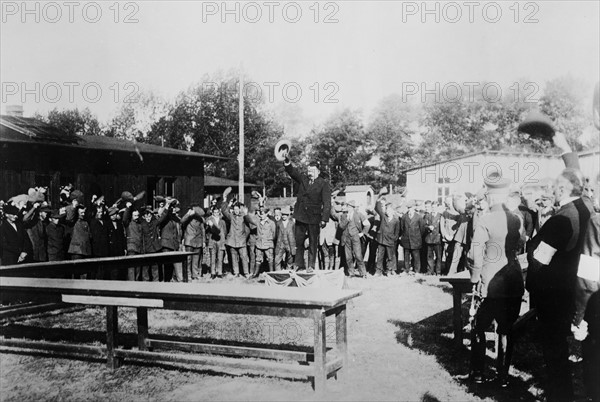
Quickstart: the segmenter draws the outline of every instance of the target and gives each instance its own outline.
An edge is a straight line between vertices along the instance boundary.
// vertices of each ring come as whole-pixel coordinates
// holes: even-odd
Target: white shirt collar
[[[574,201],[580,197],[568,197],[568,198],[559,202],[560,207],[561,207],[569,203]]]

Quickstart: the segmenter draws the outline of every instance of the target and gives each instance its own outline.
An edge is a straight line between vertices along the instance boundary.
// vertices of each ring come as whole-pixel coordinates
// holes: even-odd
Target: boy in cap
[[[226,223],[222,218],[220,209],[216,206],[211,207],[211,216],[206,220],[208,243],[208,249],[210,257],[211,279],[220,278],[222,277],[223,258],[225,253],[225,239],[227,235],[227,228]]]
[[[263,206],[260,206],[258,211],[259,215],[258,216],[250,214],[246,215],[245,218],[256,226],[257,233],[256,238],[256,265],[253,272],[251,272],[251,277],[258,277],[263,260],[266,257],[270,272],[274,271],[274,260],[273,255],[274,243],[276,232],[276,226],[274,221],[269,218],[268,214],[269,210]]]
[[[524,286],[521,268],[517,258],[519,245],[524,234],[524,229],[521,219],[504,205],[508,199],[510,180],[498,177],[487,177],[484,181],[487,188],[486,199],[489,205],[489,213],[483,215],[478,219],[474,232],[469,258],[470,279],[476,293],[482,300],[475,317],[470,376],[475,383],[484,383],[484,371],[486,348],[485,332],[495,319],[497,323],[497,331],[499,336],[497,366],[497,377],[502,388],[508,385],[508,375],[512,354],[512,327],[519,315]]]
[[[133,207],[133,202],[127,201],[123,217],[123,222],[126,232],[126,255],[136,255],[144,253],[141,214],[145,209],[140,210]],[[127,280],[132,281],[140,280],[140,266],[128,268],[127,275]]]
[[[232,259],[232,264],[233,272],[236,277],[240,277],[239,268],[241,259],[242,275],[249,278],[248,265],[247,240],[248,230],[244,217],[247,211],[244,206],[244,210],[238,202],[233,203],[233,198],[228,204],[226,201],[228,196],[231,192],[233,188],[229,187],[223,192],[223,203],[221,210],[223,215],[230,223],[230,229],[226,239],[226,245],[230,247]],[[233,212],[230,212],[229,207],[233,206]]]
[[[276,223],[276,236],[275,261],[275,269],[278,271],[282,269],[282,262],[285,262],[285,267],[288,268],[292,266],[296,252],[295,229],[295,222],[290,218],[291,212],[290,207],[286,206],[281,209],[281,220]]]
[[[191,205],[186,214],[181,218],[181,222],[183,233],[183,244],[186,251],[195,253],[187,259],[188,274],[192,280],[198,280],[202,275],[202,261],[203,249],[206,238],[204,222],[205,211],[196,203]],[[181,281],[179,272],[175,272],[174,281]]]

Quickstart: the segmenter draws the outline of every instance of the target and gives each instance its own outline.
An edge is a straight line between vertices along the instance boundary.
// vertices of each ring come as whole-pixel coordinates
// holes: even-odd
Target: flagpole
[[[243,71],[240,67],[239,90],[239,155],[238,159],[239,169],[239,201],[243,203],[244,201],[244,152],[245,154],[244,145],[244,110],[243,87]]]

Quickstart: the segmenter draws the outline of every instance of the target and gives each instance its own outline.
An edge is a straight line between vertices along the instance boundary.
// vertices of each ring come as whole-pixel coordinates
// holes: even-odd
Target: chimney
[[[21,105],[7,105],[6,108],[6,113],[8,116],[19,117],[23,117],[23,106]]]

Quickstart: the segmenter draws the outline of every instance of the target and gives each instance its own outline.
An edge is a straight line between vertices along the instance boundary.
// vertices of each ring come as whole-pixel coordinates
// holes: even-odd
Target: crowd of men
[[[492,175],[485,178],[485,186],[471,194],[456,194],[444,200],[444,206],[429,200],[419,203],[406,199],[397,207],[387,200],[385,187],[378,195],[373,208],[359,208],[355,201],[343,199],[332,193],[328,179],[317,161],[310,162],[306,174],[295,167],[286,152],[284,162],[285,170],[296,183],[297,197],[295,206],[269,209],[265,198],[255,191],[258,207],[250,208],[238,201],[229,188],[206,210],[198,204],[191,204],[183,214],[177,198],[154,196],[157,207],[139,205],[145,194],[134,196],[126,190],[115,203],[109,206],[101,195],[86,199],[82,192],[68,185],[61,191],[61,205],[54,209],[46,200],[44,189],[36,188],[3,204],[0,228],[0,265],[143,254],[182,250],[194,252],[188,259],[188,280],[198,280],[209,269],[211,279],[221,278],[224,274],[254,279],[263,271],[333,269],[344,269],[347,276],[362,278],[401,275],[451,275],[468,268],[480,302],[473,330],[471,377],[474,382],[484,382],[485,331],[495,320],[500,338],[498,376],[501,386],[507,386],[512,349],[511,328],[519,314],[524,288],[519,255],[527,254],[529,266],[527,286],[542,328],[542,344],[549,377],[547,392],[549,400],[570,400],[573,390],[568,361],[567,335],[573,334],[585,342],[586,380],[591,395],[598,398],[598,356],[599,308],[589,309],[590,299],[598,303],[598,274],[577,276],[581,252],[599,258],[598,218],[593,191],[578,169],[578,163],[561,133],[557,133],[553,141],[560,147],[567,167],[555,181],[526,197],[524,189],[515,188],[508,179]],[[126,273],[118,270],[89,272],[82,277],[90,279],[125,279],[133,281],[183,281],[182,263],[128,268]]]

